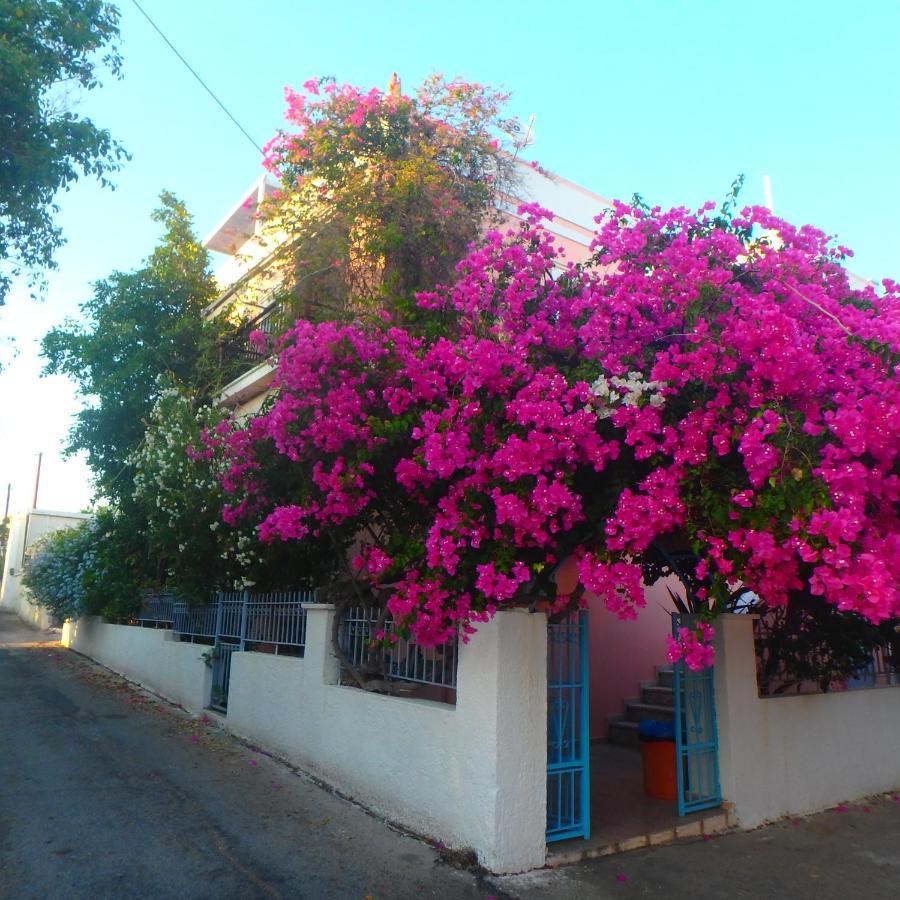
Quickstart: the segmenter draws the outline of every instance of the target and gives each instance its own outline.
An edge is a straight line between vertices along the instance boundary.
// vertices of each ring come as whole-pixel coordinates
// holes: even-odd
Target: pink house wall
[[[656,666],[667,664],[665,636],[671,633],[671,614],[673,609],[668,590],[670,584],[675,591],[679,586],[677,579],[664,579],[645,589],[646,605],[639,612],[636,620],[624,621],[608,611],[602,601],[594,595],[587,594],[590,636],[589,659],[590,687],[590,735],[592,740],[607,740],[608,715],[624,713],[624,700],[640,697],[640,682],[654,680]],[[567,559],[557,571],[557,587],[563,594],[575,589],[578,579],[573,559]]]
[[[590,729],[591,739],[607,741],[608,715],[624,713],[623,700],[640,697],[640,682],[654,680],[656,666],[667,664],[665,638],[670,631],[672,606],[665,585],[662,581],[647,589],[647,603],[634,621],[624,621],[608,611],[596,597],[589,600],[590,620]]]

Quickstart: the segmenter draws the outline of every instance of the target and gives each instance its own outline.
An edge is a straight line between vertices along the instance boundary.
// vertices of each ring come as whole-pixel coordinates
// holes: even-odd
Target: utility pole
[[[42,461],[42,451],[37,454],[38,458],[33,497],[32,510],[37,508],[38,495]]]
[[[9,512],[10,499],[11,491],[11,482],[8,483],[7,491],[5,507],[4,517],[4,521],[8,518]]]

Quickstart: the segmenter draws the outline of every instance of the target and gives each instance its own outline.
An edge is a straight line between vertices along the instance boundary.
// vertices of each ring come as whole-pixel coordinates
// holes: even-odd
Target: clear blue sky
[[[542,165],[605,196],[629,198],[636,190],[653,203],[694,205],[721,198],[737,172],[746,174],[745,202],[762,202],[761,176],[771,176],[776,212],[792,221],[816,224],[858,252],[850,267],[867,278],[900,277],[900,168],[900,53],[900,2],[864,0],[855,4],[794,0],[779,5],[667,0],[549,3],[459,0],[455,3],[346,1],[332,4],[274,0],[261,4],[199,0],[141,0],[143,6],[260,144],[281,124],[283,87],[323,73],[364,86],[383,86],[396,69],[408,91],[433,70],[502,86],[512,91],[511,113],[537,116],[533,155]],[[204,235],[258,173],[258,155],[166,47],[129,0],[121,0],[124,78],[84,97],[79,109],[112,131],[134,155],[111,194],[86,181],[63,197],[61,221],[69,238],[45,303],[38,308],[19,295],[0,314],[0,334],[16,333],[19,355],[0,377],[0,481],[14,480],[20,505],[25,505],[32,454],[40,448],[48,455],[41,505],[77,507],[87,500],[84,468],[55,459],[74,404],[71,389],[59,379],[37,381],[36,339],[87,295],[91,280],[137,265],[157,237],[148,215],[161,188],[171,189],[186,201]]]

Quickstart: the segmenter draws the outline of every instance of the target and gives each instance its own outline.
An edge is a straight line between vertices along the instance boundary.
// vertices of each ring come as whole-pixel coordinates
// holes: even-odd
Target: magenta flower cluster
[[[785,604],[796,591],[808,591],[876,623],[900,615],[899,449],[900,445],[900,293],[896,286],[852,288],[839,252],[814,228],[795,228],[757,207],[726,224],[704,209],[651,211],[619,205],[599,222],[590,264],[572,265],[540,220],[549,214],[535,206],[521,208],[522,224],[505,233],[491,232],[459,265],[456,283],[418,298],[422,314],[441,327],[398,327],[390,319],[375,325],[298,322],[280,343],[274,401],[262,415],[208,439],[229,461],[222,485],[234,497],[225,519],[256,517],[261,540],[301,541],[339,528],[359,545],[358,572],[383,586],[394,618],[422,644],[438,643],[536,592],[560,610],[591,597],[626,619],[644,604],[642,561],[657,541],[673,542],[698,554],[699,599],[714,614],[733,585],[743,583],[769,605]],[[304,474],[302,490],[285,503],[282,488],[267,482],[261,446],[273,447]],[[712,662],[707,631],[689,631],[671,642],[670,653],[693,667]],[[573,594],[559,595],[552,573],[567,557],[575,560],[580,586]],[[398,496],[409,514],[405,523],[396,518]]]
[[[706,623],[700,623],[697,628],[679,627],[675,636],[667,636],[668,656],[669,661],[674,662],[683,661],[688,668],[694,671],[698,671],[712,665],[714,660],[714,650],[712,646],[712,641],[714,637],[714,630],[712,626]]]

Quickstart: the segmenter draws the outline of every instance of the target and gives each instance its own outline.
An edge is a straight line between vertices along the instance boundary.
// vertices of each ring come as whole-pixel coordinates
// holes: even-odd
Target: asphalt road
[[[25,629],[10,614],[0,613],[0,897],[5,898],[304,898],[484,898],[496,893],[472,875],[437,862],[434,848],[392,830],[362,810],[219,731],[142,692],[81,656],[53,645],[24,645],[54,638]]]

